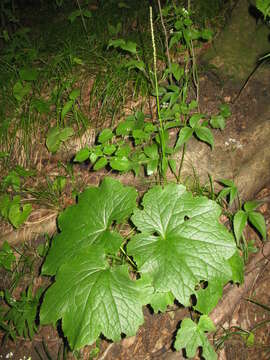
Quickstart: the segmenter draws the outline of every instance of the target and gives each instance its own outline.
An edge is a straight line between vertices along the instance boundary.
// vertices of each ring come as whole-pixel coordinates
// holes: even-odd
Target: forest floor
[[[51,326],[40,326],[31,340],[21,336],[17,336],[15,341],[5,337],[5,332],[0,330],[0,359],[31,360],[81,359],[112,360],[169,360],[186,359],[185,354],[175,352],[172,345],[176,330],[184,317],[190,314],[188,309],[175,304],[164,313],[154,314],[148,306],[144,308],[145,321],[135,336],[128,338],[124,338],[118,343],[113,343],[103,338],[97,344],[84,347],[76,356],[70,352],[64,356],[67,342],[60,329],[56,329]],[[270,275],[270,266],[269,261],[257,277],[245,298],[239,298],[239,302],[235,310],[211,339],[212,343],[216,349],[220,360],[270,360],[270,293],[269,289]],[[46,196],[47,179],[63,176],[67,179],[66,185],[60,194],[53,199],[53,193],[44,198],[43,205],[33,204],[33,212],[25,225],[33,224],[38,226],[43,218],[52,218],[54,222],[59,210],[64,209],[68,206],[75,203],[74,190],[80,192],[88,186],[99,185],[102,179],[107,175],[116,176],[126,184],[134,185],[135,181],[132,175],[117,175],[105,170],[94,172],[90,170],[89,164],[73,164],[72,171],[68,173],[66,168],[59,165],[59,161],[52,156],[44,161],[37,165],[37,174],[34,179],[26,179],[27,188],[40,187]],[[237,133],[256,117],[259,104],[269,102],[269,92],[261,84],[251,80],[240,95],[237,101],[232,103],[238,91],[228,82],[223,82],[201,66],[200,73],[200,109],[202,113],[216,114],[221,103],[226,103],[230,104],[232,115],[227,121],[227,125],[231,130],[232,136],[229,140],[231,144],[237,146]],[[40,254],[43,245],[48,245],[48,236],[39,236],[16,246],[16,253],[21,260],[16,286],[12,296],[16,298],[32,282],[34,291],[41,286],[45,288],[50,284],[49,280],[39,274],[44,258]],[[270,184],[257,194],[256,199],[261,201],[261,205],[258,210],[262,213],[266,221],[268,238],[270,234]],[[0,269],[0,290],[8,288],[14,280],[13,273]],[[245,235],[247,241],[255,240],[256,247],[263,252],[264,245],[255,230],[248,226]],[[139,181],[138,191],[142,195],[154,180],[145,178]],[[1,220],[0,227],[0,238],[13,231],[12,226]],[[85,80],[84,87],[89,90],[93,84],[91,75]],[[130,114],[135,106],[129,103],[125,115]],[[144,110],[146,114],[153,113],[151,109],[144,104]],[[88,118],[96,118],[97,114],[93,111]],[[95,135],[100,129],[100,123],[97,128],[93,128]],[[249,261],[253,258],[254,254],[250,254]],[[53,202],[54,206],[45,206]],[[195,359],[200,359],[199,353]]]
[[[214,338],[214,344],[218,347],[219,360],[253,360],[257,359],[266,360],[270,359],[270,294],[269,290],[270,272],[270,264],[268,263],[256,279],[246,298],[239,299],[239,303],[233,314],[228,318],[222,329],[218,330]],[[89,357],[95,346],[86,346],[80,353],[80,359],[134,360],[167,359],[180,359],[185,357],[173,351],[172,344],[175,330],[183,317],[187,315],[188,309],[172,306],[165,314],[153,314],[149,308],[144,308],[145,323],[140,328],[136,336],[124,339],[120,342],[113,344],[104,339],[98,344],[99,354],[95,357]],[[57,359],[65,341],[61,333],[50,326],[42,326],[30,341],[20,337],[14,343],[9,339],[3,343],[0,352],[2,359],[11,358],[15,360],[32,358],[32,360],[45,359]],[[206,74],[200,78],[201,90],[201,110],[206,111],[214,114],[221,101],[230,102],[235,93],[234,89],[230,88],[228,84],[218,84],[214,78]],[[245,90],[241,96],[231,108],[232,112],[228,125],[234,128],[245,126],[246,119],[256,117],[254,101],[258,101],[258,94],[264,94],[261,89],[255,89],[254,84],[250,85]],[[26,246],[21,244],[21,249],[33,262],[33,266],[29,275],[25,277],[16,290],[18,294],[23,290],[29,276],[34,277],[34,288],[42,285],[46,287],[46,281],[39,274],[43,259],[37,255],[37,246],[47,241],[45,237],[30,241]],[[98,185],[103,177],[108,174],[103,171],[94,173],[90,171],[88,166],[74,165],[74,176],[78,181],[78,187],[85,187],[91,185]],[[269,235],[270,215],[270,186],[265,188],[258,194],[257,199],[263,201],[259,209],[265,218]],[[245,235],[248,241],[254,239],[257,247],[262,249],[263,245],[253,228],[248,228]],[[71,187],[67,187],[62,196],[65,206],[74,203],[71,192]],[[45,171],[48,175],[53,172],[59,170],[55,164],[48,163]],[[1,283],[8,283],[9,279],[7,273],[1,272]],[[125,183],[133,184],[133,177],[125,177]],[[67,359],[76,359],[73,355],[69,354]],[[144,192],[146,187],[139,189]],[[1,338],[5,333],[0,333]]]

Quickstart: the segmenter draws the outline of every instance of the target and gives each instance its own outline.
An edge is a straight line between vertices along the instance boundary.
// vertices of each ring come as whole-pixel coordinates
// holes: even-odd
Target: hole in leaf
[[[190,217],[186,215],[184,218],[184,221],[188,221],[190,218]]]
[[[196,297],[193,293],[190,298],[191,307],[192,305],[193,307],[196,306],[197,302],[197,298]]]
[[[197,291],[201,289],[206,289],[208,286],[208,281],[201,280],[195,287],[195,291]]]
[[[208,281],[202,281],[200,282],[200,286],[202,289],[206,289],[208,286]]]

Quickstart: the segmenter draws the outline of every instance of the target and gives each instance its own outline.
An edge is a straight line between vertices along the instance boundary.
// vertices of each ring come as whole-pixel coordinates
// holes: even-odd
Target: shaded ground
[[[100,344],[100,353],[95,359],[120,360],[181,359],[183,355],[174,353],[171,347],[174,333],[181,319],[188,314],[186,309],[180,309],[176,305],[163,314],[153,315],[147,307],[144,311],[145,323],[139,330],[135,337],[124,339],[119,344],[112,344],[103,339]],[[270,310],[262,307],[244,299],[239,300],[239,305],[229,321],[224,326],[224,331],[219,330],[215,337],[215,343],[220,345],[219,356],[220,360],[248,359],[252,360],[259,359],[266,360],[270,358]],[[52,327],[47,326],[41,328],[31,341],[18,338],[16,343],[9,340],[1,346],[0,353],[3,359],[12,352],[12,360],[27,359],[30,355],[32,360],[41,359],[57,359],[58,350],[63,348],[63,340]],[[250,83],[232,107],[232,117],[228,123],[233,130],[245,126],[256,117],[257,109],[256,104],[261,102],[258,96],[262,97],[262,103],[268,99],[264,87],[259,83]],[[233,89],[226,88],[217,83],[217,79],[205,75],[201,80],[201,111],[207,111],[207,113],[215,113],[221,102],[231,102],[237,92]],[[270,307],[270,294],[269,289],[270,265],[268,264],[254,283],[248,297],[261,304]],[[76,165],[74,169],[74,177],[79,180],[77,185],[81,188],[90,184],[98,184],[104,173],[91,174],[88,167]],[[257,197],[265,203],[259,208],[267,220],[268,236],[270,225],[270,186],[259,193]],[[45,282],[38,275],[42,260],[35,255],[37,261],[33,270],[37,277],[34,283],[36,287]],[[246,239],[256,239],[257,246],[263,246],[253,229],[247,229]],[[73,202],[70,187],[62,198],[65,206]],[[80,354],[80,359],[89,359],[93,347],[85,347]],[[249,346],[244,332],[253,330],[255,336],[254,343]],[[59,171],[58,165],[47,164],[47,174]],[[45,239],[39,239],[28,246],[36,248],[38,243]],[[24,283],[16,289],[18,293],[23,289]],[[68,359],[76,359],[73,355],[69,354]],[[2,276],[3,283],[9,280]],[[132,183],[132,176],[127,180]],[[242,335],[233,334],[240,331]]]
[[[176,354],[171,347],[174,334],[182,318],[188,315],[188,310],[182,309],[175,305],[164,314],[153,315],[148,308],[144,308],[145,323],[139,330],[136,336],[124,339],[119,344],[113,344],[103,339],[99,345],[100,351],[96,359],[123,360],[179,359],[183,358],[181,354]],[[270,360],[270,310],[262,307],[244,299],[239,300],[238,308],[224,326],[224,330],[219,329],[215,337],[215,344],[219,346],[219,356],[220,360],[246,359],[251,360],[255,359]],[[53,359],[62,358],[62,353],[64,341],[58,331],[49,326],[43,326],[31,341],[18,337],[15,343],[9,340],[0,346],[0,359],[11,358],[16,360],[23,359]],[[251,79],[235,103],[231,107],[233,116],[227,121],[233,135],[229,140],[233,146],[237,146],[237,139],[235,135],[255,120],[260,106],[269,103],[269,85]],[[237,94],[239,89],[233,89],[212,74],[202,70],[206,74],[201,77],[201,111],[210,114],[215,114],[221,102],[231,103]],[[30,276],[35,275],[34,289],[42,284],[45,288],[47,284],[45,279],[38,276],[42,260],[35,251],[38,245],[45,242],[46,238],[40,238],[29,243],[26,252],[35,262],[33,270],[25,277],[16,290],[15,297],[19,295],[28,282]],[[255,281],[248,297],[259,303],[270,307],[269,274],[269,263]],[[94,174],[89,172],[89,165],[74,165],[74,173],[75,185],[80,191],[88,185],[93,184],[97,185],[105,174],[104,172]],[[259,208],[267,220],[268,236],[270,227],[270,185],[257,195],[265,203]],[[46,174],[51,177],[66,174],[63,168],[59,168],[56,160],[42,164],[42,171],[40,178]],[[68,185],[60,199],[59,208],[63,208],[75,202],[72,196],[73,187],[71,175],[69,175]],[[85,347],[77,357],[85,360],[91,358],[93,347]],[[256,239],[257,247],[262,247],[262,243],[252,229],[248,229],[246,239]],[[252,329],[255,336],[254,343],[248,346],[246,333]],[[2,272],[0,276],[0,282],[5,285],[9,283],[9,278]],[[39,205],[36,205],[36,215],[32,216],[31,221],[39,221]],[[86,93],[91,88],[92,83],[91,78],[85,80]],[[133,177],[125,176],[124,181],[133,184]],[[138,190],[145,191],[149,183],[145,182]],[[137,104],[129,104],[127,111],[131,110]],[[75,359],[75,355],[69,354],[67,359]],[[4,334],[0,332],[0,341]],[[88,93],[85,97],[89,102]],[[235,333],[241,331],[241,336]],[[7,226],[3,224],[2,229]],[[150,109],[145,110],[150,113]]]

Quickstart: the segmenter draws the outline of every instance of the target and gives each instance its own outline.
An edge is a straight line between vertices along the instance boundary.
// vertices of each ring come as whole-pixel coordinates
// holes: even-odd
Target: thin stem
[[[164,167],[166,158],[165,149],[164,130],[162,118],[160,113],[159,92],[158,88],[157,71],[156,50],[154,33],[153,24],[152,8],[150,5],[150,23],[151,29],[152,45],[153,49],[154,67],[154,71],[155,89],[156,93],[157,111],[159,123],[159,132],[161,148],[161,175],[166,181],[166,173],[164,177]]]
[[[127,254],[122,246],[120,248],[121,252],[122,252],[129,262],[133,267],[135,269],[137,269],[137,266]]]
[[[190,53],[191,51],[192,61],[192,70],[193,82],[195,86],[196,90],[196,100],[199,108],[199,84],[197,68],[196,61],[196,57],[195,57],[193,41],[191,39]]]
[[[168,39],[167,31],[165,25],[162,13],[162,9],[161,7],[160,0],[158,0],[158,4],[160,16],[161,23],[162,25],[165,38],[166,53],[167,57],[168,63],[169,68],[171,68],[171,62],[169,50]],[[171,85],[172,83],[172,74],[170,74],[169,78],[170,80]]]
[[[90,40],[88,34],[86,25],[84,17],[82,13],[82,11],[79,0],[76,0],[80,13],[80,14],[82,21],[83,25],[88,41]]]

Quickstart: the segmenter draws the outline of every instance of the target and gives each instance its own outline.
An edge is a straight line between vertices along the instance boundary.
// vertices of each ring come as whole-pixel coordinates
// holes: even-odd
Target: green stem
[[[122,246],[120,248],[121,251],[127,259],[129,263],[133,266],[134,269],[137,269],[137,266],[127,254]]]
[[[166,159],[165,149],[164,128],[162,118],[160,113],[160,109],[159,94],[158,90],[157,69],[157,64],[156,59],[157,59],[154,33],[153,24],[152,8],[150,5],[150,23],[151,29],[152,45],[153,49],[154,67],[154,75],[155,87],[156,95],[157,111],[159,123],[159,133],[161,149],[161,169],[160,174],[161,172],[161,176],[166,182],[166,173],[164,173],[164,167]]]
[[[170,54],[169,50],[168,37],[164,21],[162,13],[162,9],[161,7],[160,0],[158,0],[158,4],[160,16],[161,23],[162,25],[165,38],[166,53],[167,57],[167,58],[169,69],[171,69],[171,63]],[[172,76],[171,72],[169,76],[170,81],[171,85],[173,82]]]

